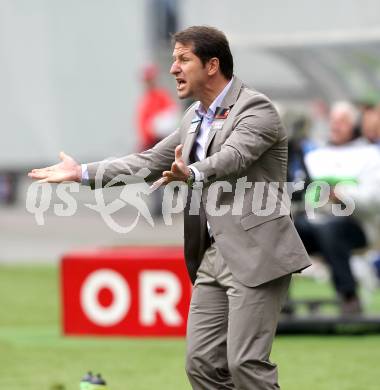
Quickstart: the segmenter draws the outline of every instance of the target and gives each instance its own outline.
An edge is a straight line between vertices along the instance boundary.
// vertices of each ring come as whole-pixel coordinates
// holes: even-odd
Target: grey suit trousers
[[[187,331],[187,344],[186,371],[192,386],[194,390],[239,389],[237,390],[266,390],[279,389],[276,365],[268,361],[282,305],[285,299],[291,278],[290,274],[256,287],[248,287],[237,281],[231,273],[214,242],[207,250],[197,273],[197,277],[194,287],[190,307]]]

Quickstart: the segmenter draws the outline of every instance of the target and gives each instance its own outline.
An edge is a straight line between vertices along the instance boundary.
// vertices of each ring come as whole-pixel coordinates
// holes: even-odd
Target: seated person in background
[[[292,211],[293,213],[297,212],[298,208],[304,209],[303,205],[305,188],[310,184],[310,179],[305,164],[305,155],[311,151],[317,148],[317,144],[310,138],[310,121],[308,117],[302,114],[293,114],[289,121],[289,114],[284,120],[289,133],[288,137],[288,166],[287,181],[290,183],[296,183],[302,181],[306,182],[305,183],[304,189],[292,191]]]
[[[362,135],[370,142],[379,146],[380,146],[380,104],[378,105],[370,105],[366,106],[363,110],[362,119]]]
[[[369,215],[378,214],[380,209],[380,197],[378,189],[380,185],[380,156],[379,149],[360,136],[357,130],[358,126],[359,115],[355,107],[347,102],[340,102],[333,105],[330,115],[329,145],[310,152],[305,157],[305,165],[311,180],[327,182],[330,186],[330,202],[322,208],[316,208],[313,219],[304,213],[296,215],[295,220],[296,227],[306,248],[311,254],[317,252],[325,259],[331,270],[333,284],[341,302],[341,314],[359,314],[362,310],[357,290],[356,282],[353,276],[349,261],[353,249],[365,247],[367,243],[367,237],[371,239]],[[346,207],[354,208],[352,215],[344,216],[336,216],[332,211],[332,206],[341,202],[343,211]],[[306,197],[306,202],[311,200],[307,190]]]
[[[373,144],[378,146],[380,152],[380,103],[376,104],[378,105],[372,104],[367,105],[363,108],[362,121],[362,134],[367,140]],[[373,232],[375,235],[375,240],[376,245],[374,245],[372,253],[370,254],[372,258],[371,261],[376,271],[376,275],[379,280],[380,278],[380,218],[377,210],[378,213],[369,215],[369,220],[371,221],[375,228]],[[375,182],[373,185],[376,186]]]

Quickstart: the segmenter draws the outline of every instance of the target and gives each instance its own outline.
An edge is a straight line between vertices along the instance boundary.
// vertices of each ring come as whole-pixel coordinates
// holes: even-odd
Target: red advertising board
[[[132,248],[123,248],[101,249],[69,253],[63,257],[61,264],[61,286],[63,330],[65,335],[105,335],[150,336],[185,336],[186,324],[191,293],[191,285],[186,269],[182,248],[164,247],[134,247]]]

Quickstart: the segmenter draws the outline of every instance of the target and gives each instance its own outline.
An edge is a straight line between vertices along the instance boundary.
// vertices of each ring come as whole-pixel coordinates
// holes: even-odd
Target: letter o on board
[[[109,269],[101,269],[92,273],[84,280],[80,294],[81,305],[83,310],[90,320],[96,324],[102,326],[112,326],[118,323],[125,317],[129,310],[131,301],[131,295],[129,287],[126,281],[119,273]],[[109,289],[113,295],[113,301],[109,306],[105,307],[101,305],[98,299],[99,292],[105,288]]]

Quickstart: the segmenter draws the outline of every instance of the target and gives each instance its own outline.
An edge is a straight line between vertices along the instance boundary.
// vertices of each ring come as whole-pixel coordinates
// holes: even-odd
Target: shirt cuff
[[[200,182],[204,180],[204,174],[199,171],[198,169],[193,166],[189,166],[189,170],[190,168],[194,173],[195,177],[195,181],[198,182]]]
[[[81,178],[81,184],[85,185],[89,185],[89,174],[87,166],[87,164],[81,164],[81,169],[82,173]]]

